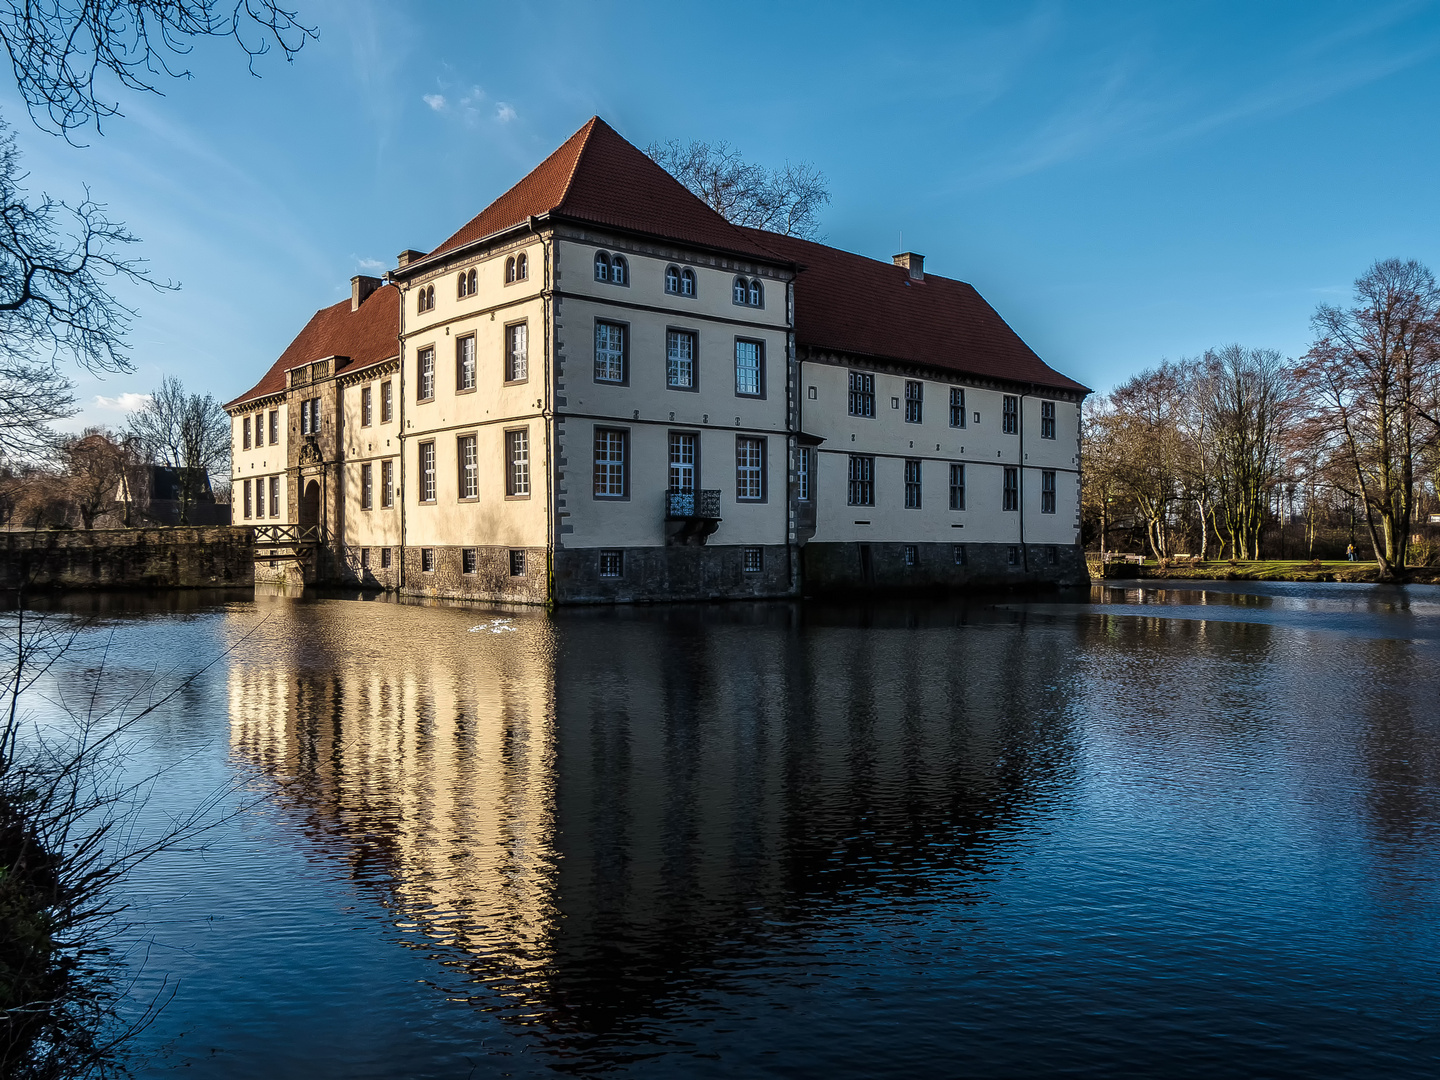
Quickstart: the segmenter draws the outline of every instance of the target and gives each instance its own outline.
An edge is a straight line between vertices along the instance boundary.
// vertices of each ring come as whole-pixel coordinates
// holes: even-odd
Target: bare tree
[[[131,441],[116,438],[102,427],[90,427],[79,436],[62,441],[57,450],[65,472],[65,484],[69,498],[80,518],[84,529],[91,530],[100,515],[114,508],[118,493],[133,470],[135,455]]]
[[[1405,570],[1416,498],[1417,466],[1426,443],[1435,437],[1423,414],[1433,412],[1433,397],[1440,372],[1440,291],[1429,268],[1413,260],[1377,260],[1356,282],[1353,307],[1320,306],[1311,322],[1317,336],[1299,371],[1316,428],[1330,433],[1330,451],[1345,463],[1364,514],[1382,577],[1393,580]]]
[[[1145,521],[1147,542],[1158,560],[1170,557],[1172,507],[1182,493],[1182,473],[1186,450],[1182,424],[1185,376],[1182,366],[1166,361],[1157,368],[1141,372],[1116,388],[1109,397],[1115,413],[1111,427],[1116,449],[1117,476]]]
[[[231,448],[230,419],[221,406],[211,395],[188,394],[178,379],[168,375],[144,407],[131,415],[127,430],[150,461],[176,469],[180,484],[180,524],[187,524],[189,511],[205,486],[208,475],[214,473],[228,474]]]
[[[725,142],[675,141],[651,144],[645,152],[704,202],[734,224],[813,239],[819,230],[818,213],[830,200],[826,177],[810,163],[787,164],[775,171],[744,160],[739,150]]]
[[[9,56],[19,92],[37,126],[64,137],[93,124],[98,132],[104,120],[120,112],[102,85],[109,76],[126,90],[159,93],[156,83],[163,77],[189,77],[189,70],[173,66],[199,38],[232,37],[251,62],[275,45],[289,61],[316,31],[298,21],[298,13],[272,0],[6,0],[0,3],[0,41]]]
[[[1289,368],[1276,350],[1247,348],[1234,344],[1207,351],[1202,360],[1193,392],[1205,421],[1198,450],[1208,463],[1212,462],[1220,502],[1234,555],[1243,559],[1259,559],[1262,528],[1268,503],[1281,474],[1281,433],[1293,405]]]

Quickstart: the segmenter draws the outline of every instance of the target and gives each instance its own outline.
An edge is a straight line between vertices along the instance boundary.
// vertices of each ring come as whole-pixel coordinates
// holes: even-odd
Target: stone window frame
[[[478,385],[478,345],[476,332],[455,336],[455,391],[457,395],[474,393]],[[465,383],[465,348],[468,342],[469,384]]]
[[[592,445],[592,498],[602,501],[630,501],[630,459],[631,433],[629,428],[596,425],[593,430]],[[601,492],[597,467],[600,463],[598,456],[600,451],[599,442],[602,433],[608,435],[619,435],[620,457],[620,493]]]
[[[1040,510],[1042,514],[1055,514],[1057,501],[1057,482],[1056,470],[1041,470]]]
[[[851,506],[872,507],[876,506],[875,455],[849,454],[847,505]],[[857,464],[859,471],[862,475],[857,476]]]
[[[1015,395],[1002,395],[1002,434],[1011,435],[1018,435],[1019,425],[1019,397]]]
[[[373,485],[373,468],[372,463],[367,462],[360,465],[360,507],[362,511],[370,511],[374,508]]]
[[[904,422],[914,424],[921,424],[923,420],[923,381],[917,380],[906,380],[904,390],[905,414]]]
[[[922,482],[923,468],[921,459],[912,459],[906,458],[904,462],[904,508],[922,510]]]
[[[388,379],[381,383],[381,416],[380,423],[388,423],[394,420],[393,401],[393,381]]]
[[[422,505],[435,505],[437,501],[438,487],[437,478],[436,443],[433,438],[418,443],[417,450],[418,503]]]
[[[394,478],[394,458],[386,458],[381,463],[381,482],[382,486],[381,499],[381,509],[393,509],[395,501]]]
[[[631,365],[629,361],[631,340],[630,323],[610,318],[595,317],[594,322],[594,355],[592,367],[592,379],[597,385],[629,386]],[[620,345],[619,360],[622,378],[612,379],[600,376],[600,356],[599,331],[602,326],[620,329]]]
[[[478,574],[478,549],[474,547],[461,547],[461,573],[465,576],[474,576]]]
[[[737,503],[762,504],[768,502],[768,440],[763,436],[740,434],[736,436],[736,479],[735,498]],[[758,495],[742,495],[742,480],[750,470],[754,470],[758,489]],[[742,444],[751,444],[758,449],[758,465],[754,465],[743,463],[741,457]]]
[[[1018,512],[1020,499],[1019,490],[1019,466],[1003,466],[1002,512]]]
[[[509,549],[509,561],[510,577],[522,577],[526,576],[527,553],[525,549]]]
[[[699,360],[700,354],[700,335],[697,329],[667,325],[665,329],[665,381],[666,389],[681,392],[698,393],[700,380]],[[691,338],[690,375],[690,385],[681,385],[671,381],[671,335],[684,336]]]
[[[766,359],[766,343],[763,339],[735,336],[734,343],[735,377],[734,388],[734,396],[763,400],[767,397]],[[756,391],[742,390],[740,386],[740,350],[742,345],[753,345],[756,349]]]
[[[456,437],[457,501],[464,503],[478,502],[480,485],[479,476],[479,448],[477,431],[461,432]],[[467,448],[470,455],[467,461]]]
[[[250,416],[246,415],[242,420],[242,430],[243,434],[242,445],[242,449],[249,450],[252,444],[252,437],[251,433],[252,421]]]
[[[503,428],[503,436],[506,501],[530,500],[533,475],[531,467],[530,452],[531,445],[529,424]],[[516,470],[518,464],[514,455],[513,437],[518,435],[524,438],[524,466],[523,491],[518,489],[522,486]]]
[[[962,429],[966,427],[966,416],[965,393],[964,387],[952,386],[950,390],[950,406],[949,426],[953,428]]]
[[[373,398],[371,385],[367,384],[360,389],[360,410],[362,427],[369,427],[373,425]]]
[[[624,549],[614,548],[599,549],[597,561],[599,578],[623,579],[625,574],[625,554]],[[607,572],[607,560],[614,567],[613,572]]]
[[[951,462],[949,472],[949,509],[954,512],[964,512],[966,508],[966,486],[965,463]]]
[[[849,377],[849,390],[848,415],[860,418],[876,419],[876,394],[874,373],[850,369],[848,373]],[[863,409],[868,402],[868,411],[856,411],[857,404]]]
[[[762,573],[764,569],[764,546],[750,545],[742,547],[742,573]]]
[[[434,574],[436,565],[435,552],[434,547],[420,547],[420,572],[425,573]]]
[[[528,318],[504,323],[502,335],[502,345],[503,353],[502,360],[503,384],[507,386],[528,383]],[[513,336],[516,330],[522,331],[523,345],[522,354],[523,372],[517,375],[516,368],[512,363],[514,359],[514,345]]]
[[[1040,403],[1041,410],[1040,427],[1040,435],[1041,439],[1056,440],[1056,401],[1043,399]]]
[[[417,404],[435,401],[436,382],[435,371],[435,346],[431,344],[418,348],[416,356],[416,384]]]

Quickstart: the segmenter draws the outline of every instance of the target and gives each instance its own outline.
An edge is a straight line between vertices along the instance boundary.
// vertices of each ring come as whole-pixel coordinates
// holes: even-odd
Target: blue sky
[[[80,150],[32,128],[8,86],[0,87],[0,110],[17,130],[33,188],[74,199],[86,185],[139,235],[154,274],[181,283],[178,293],[137,293],[133,375],[77,379],[86,422],[120,423],[124,413],[96,402],[146,392],[167,372],[227,400],[251,386],[315,310],[347,296],[349,276],[390,267],[398,250],[435,246],[597,112],[640,147],[658,138],[727,140],[764,165],[809,160],[827,174],[833,196],[822,230],[828,243],[882,259],[904,244],[927,255],[927,270],[971,281],[1051,366],[1102,390],[1142,367],[1232,341],[1303,353],[1315,304],[1348,297],[1351,282],[1375,257],[1415,257],[1440,269],[1436,200],[1440,161],[1440,6],[1435,3],[1039,3],[700,5],[582,2],[537,5],[294,0],[322,33],[291,65],[266,57],[252,78],[233,43],[205,42],[189,59],[195,78],[166,84],[164,97],[117,93],[124,113]]]

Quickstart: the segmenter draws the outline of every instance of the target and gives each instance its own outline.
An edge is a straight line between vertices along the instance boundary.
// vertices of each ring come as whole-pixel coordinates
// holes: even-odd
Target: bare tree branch
[[[819,229],[818,213],[830,200],[826,177],[810,163],[787,164],[776,171],[744,160],[739,150],[724,141],[717,143],[672,141],[651,144],[645,152],[680,182],[729,221],[737,225],[814,239]]]

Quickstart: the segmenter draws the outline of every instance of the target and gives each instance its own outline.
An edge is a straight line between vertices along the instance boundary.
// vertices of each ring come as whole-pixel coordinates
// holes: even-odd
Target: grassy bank
[[[1167,579],[1374,583],[1380,581],[1378,563],[1372,562],[1282,560],[1178,562],[1165,565],[1149,560],[1139,567],[1112,563],[1109,568],[1110,575],[1155,579]],[[1412,583],[1440,584],[1440,567],[1411,568],[1407,573],[1407,580]],[[1100,578],[1098,563],[1092,563],[1092,577]]]

